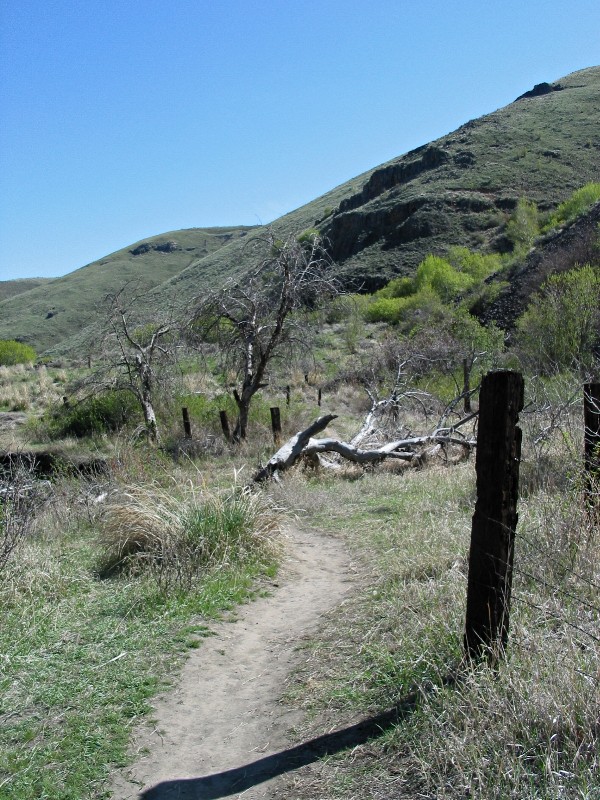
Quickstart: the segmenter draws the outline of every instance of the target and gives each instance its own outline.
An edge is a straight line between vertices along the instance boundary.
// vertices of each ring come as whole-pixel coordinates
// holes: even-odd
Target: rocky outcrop
[[[372,173],[360,192],[344,200],[340,204],[338,212],[343,213],[359,207],[397,186],[407,183],[426,171],[434,169],[448,162],[450,157],[446,151],[436,145],[427,145],[410,152],[399,161],[376,170]]]
[[[530,90],[516,98],[515,102],[524,99],[532,98],[545,95],[555,91],[559,91],[564,88],[558,84],[551,84],[547,82],[543,82],[538,84],[537,84]]]
[[[168,240],[166,241],[153,244],[146,242],[142,243],[130,251],[132,255],[137,256],[145,254],[152,250],[164,253],[170,253],[175,251],[181,249],[175,240]]]

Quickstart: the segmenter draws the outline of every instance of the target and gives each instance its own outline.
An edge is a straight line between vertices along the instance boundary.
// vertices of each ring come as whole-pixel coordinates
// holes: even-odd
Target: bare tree
[[[160,439],[155,408],[157,391],[164,380],[168,367],[175,364],[177,332],[177,326],[168,311],[159,321],[143,324],[137,319],[138,296],[127,285],[117,292],[107,295],[106,300],[108,307],[105,330],[101,343],[102,347],[99,363],[90,380],[95,388],[121,390],[131,392],[138,402],[143,415],[147,437],[153,444]]]
[[[307,322],[300,312],[304,309],[313,309],[326,297],[337,292],[337,285],[329,273],[331,262],[318,236],[297,237],[291,236],[282,242],[270,231],[265,238],[252,242],[263,253],[257,257],[258,264],[238,280],[230,280],[219,290],[211,293],[198,304],[194,313],[193,330],[203,338],[211,338],[217,341],[221,354],[228,365],[234,367],[238,376],[238,384],[232,392],[239,412],[232,439],[239,441],[246,437],[250,405],[253,397],[264,386],[267,369],[273,360],[301,350],[307,346]]]

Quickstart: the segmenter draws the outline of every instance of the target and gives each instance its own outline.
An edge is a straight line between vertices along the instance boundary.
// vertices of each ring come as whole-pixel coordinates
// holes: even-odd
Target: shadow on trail
[[[296,746],[236,768],[202,777],[164,781],[141,793],[142,800],[215,800],[237,794],[275,777],[315,762],[324,757],[364,743],[381,735],[414,711],[421,695],[416,692],[404,698],[389,710],[341,730],[320,736]],[[444,683],[452,682],[451,678]]]

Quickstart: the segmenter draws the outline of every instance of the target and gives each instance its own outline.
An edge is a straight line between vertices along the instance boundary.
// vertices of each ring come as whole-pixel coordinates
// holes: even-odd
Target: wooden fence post
[[[322,396],[322,390],[320,387],[318,390],[318,404],[319,408],[321,406]]]
[[[188,407],[182,407],[182,414],[184,433],[185,438],[191,439],[192,437],[190,420],[188,411]]]
[[[517,427],[518,417],[524,403],[524,382],[521,373],[509,371],[487,373],[481,383],[476,463],[477,500],[473,517],[470,550],[465,635],[464,640],[467,653],[470,658],[479,659],[485,654],[493,664],[507,644],[508,636],[515,531],[518,517],[516,510],[518,494],[519,465],[521,450],[521,430]]]
[[[585,463],[585,495],[587,508],[593,509],[600,506],[598,493],[599,489],[598,483],[600,479],[600,383],[586,383],[584,387],[584,441]]]
[[[290,396],[291,392],[290,385],[287,385],[286,388],[286,405],[290,406]]]
[[[270,407],[271,423],[275,445],[279,445],[282,430],[281,425],[280,411],[279,407]]]
[[[470,375],[471,371],[468,360],[467,358],[463,358],[462,362],[463,372],[463,409],[465,414],[471,413],[472,409],[471,405],[470,382]]]
[[[231,441],[231,436],[228,418],[226,410],[220,410],[219,414],[220,416],[220,420],[223,433],[227,441]]]

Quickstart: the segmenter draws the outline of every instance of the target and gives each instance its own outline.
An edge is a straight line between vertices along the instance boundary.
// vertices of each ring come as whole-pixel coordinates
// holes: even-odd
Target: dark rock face
[[[449,155],[441,148],[434,145],[429,145],[417,149],[408,154],[399,162],[374,171],[360,192],[341,202],[338,211],[343,213],[361,206],[393,188],[406,183],[428,170],[434,169],[449,161]],[[417,158],[410,157],[419,154]]]
[[[544,82],[537,84],[530,90],[516,98],[515,102],[519,100],[536,97],[548,94],[554,91],[558,91],[563,88],[559,85],[553,85],[547,82]]]
[[[168,241],[155,244],[151,244],[147,242],[142,243],[134,249],[130,251],[132,255],[136,256],[145,254],[152,250],[165,253],[170,253],[180,249],[178,244],[173,240],[168,240]]]
[[[147,243],[143,243],[134,249],[130,251],[134,256],[142,255],[148,252],[153,249],[151,245]]]
[[[170,240],[163,243],[157,244],[154,247],[155,251],[167,253],[173,252],[179,249],[177,242]]]

